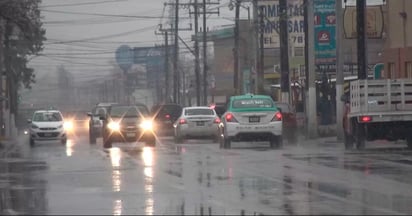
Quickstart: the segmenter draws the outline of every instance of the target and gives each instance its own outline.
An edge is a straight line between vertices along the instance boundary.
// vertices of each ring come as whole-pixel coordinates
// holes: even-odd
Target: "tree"
[[[0,4],[0,19],[5,21],[4,42],[4,52],[6,73],[9,85],[8,84],[10,99],[10,108],[14,113],[17,109],[17,105],[18,89],[22,86],[27,88],[31,88],[31,84],[35,81],[35,77],[34,70],[26,65],[30,61],[29,57],[37,55],[43,48],[43,41],[45,41],[45,31],[42,27],[42,24],[39,7],[41,0],[20,0],[18,1],[2,1]]]

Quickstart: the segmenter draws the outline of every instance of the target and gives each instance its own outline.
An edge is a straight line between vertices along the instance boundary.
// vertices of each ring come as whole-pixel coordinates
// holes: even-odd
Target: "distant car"
[[[219,117],[220,119],[224,113],[225,113],[227,108],[226,107],[226,103],[215,103],[210,106],[214,108],[216,113]]]
[[[107,113],[107,109],[112,105],[117,104],[115,103],[98,103],[92,110],[92,111],[86,114],[90,117],[89,122],[89,140],[90,144],[95,144],[97,138],[102,136],[103,123],[100,119],[100,117],[104,117]]]
[[[153,106],[151,110],[151,114],[154,120],[155,126],[156,124],[157,133],[171,135],[173,135],[174,130],[173,127],[173,123],[178,119],[182,112],[183,107],[177,104],[163,104],[161,105],[157,105]]]
[[[226,113],[222,117],[222,122],[219,126],[220,136],[220,148],[231,148],[232,141],[269,141],[271,148],[278,148],[282,147],[282,114],[279,110],[270,96],[247,94],[246,95],[232,96],[230,98]]]
[[[75,111],[71,112],[63,113],[64,118],[66,121],[70,121],[73,125],[73,127],[72,134],[77,136],[82,135],[88,133],[89,129],[89,119],[85,111]]]
[[[69,123],[65,123],[62,115],[60,111],[56,110],[38,110],[40,111],[35,111],[32,118],[27,121],[30,125],[30,146],[34,146],[36,141],[42,141],[57,140],[61,142],[61,143],[65,145],[67,141],[67,130],[69,130],[73,127]]]
[[[207,107],[203,107],[197,106],[199,107],[187,107],[183,108],[181,116],[178,119],[174,124],[175,138],[176,143],[181,143],[185,138],[192,137],[210,137],[217,142],[218,138],[218,124],[220,123],[220,119],[217,115],[214,109]]]
[[[103,121],[103,144],[105,148],[111,148],[113,142],[128,142],[143,141],[147,144],[145,145],[154,147],[156,143],[155,128],[148,109],[144,104],[128,105],[120,105],[116,104],[109,107],[107,111],[108,111],[105,117],[100,117]]]
[[[284,137],[286,137],[288,141],[292,143],[296,142],[298,133],[297,134],[298,128],[298,126],[296,112],[290,104],[282,102],[275,102],[276,107],[281,111],[283,119],[283,133]]]

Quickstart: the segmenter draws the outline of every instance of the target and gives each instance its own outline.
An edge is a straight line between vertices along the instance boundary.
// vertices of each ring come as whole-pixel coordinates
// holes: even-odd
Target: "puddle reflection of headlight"
[[[143,150],[142,154],[143,160],[144,165],[147,167],[151,167],[153,164],[153,149],[148,147],[144,147]]]

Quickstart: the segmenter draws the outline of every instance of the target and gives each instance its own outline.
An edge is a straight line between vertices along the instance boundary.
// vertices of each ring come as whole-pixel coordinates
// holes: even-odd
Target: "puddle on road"
[[[0,214],[43,214],[47,212],[46,181],[41,179],[38,179],[33,172],[41,170],[47,170],[48,168],[45,162],[27,160],[19,158],[20,155],[16,154],[11,154],[12,158],[4,159],[0,160],[0,173],[1,171],[0,180]]]

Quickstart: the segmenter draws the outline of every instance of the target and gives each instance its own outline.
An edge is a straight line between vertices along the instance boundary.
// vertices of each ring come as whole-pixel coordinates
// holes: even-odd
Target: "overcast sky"
[[[108,61],[114,61],[114,51],[121,45],[125,44],[131,47],[150,46],[163,43],[163,37],[154,34],[159,23],[166,24],[169,19],[169,12],[170,6],[164,8],[164,4],[167,0],[52,0],[43,0],[41,8],[47,40],[45,44],[44,56],[34,58],[30,63],[35,69],[37,74],[56,71],[57,65],[63,65],[79,79],[84,80],[107,74],[110,68]],[[209,6],[213,8],[220,7],[220,16],[212,15],[208,18],[208,27],[212,29],[220,26],[233,24],[234,12],[228,9],[229,0],[220,0],[220,5]],[[180,9],[181,19],[180,26],[185,29],[193,19],[188,19],[188,10]],[[183,39],[190,42],[190,35],[193,31],[180,32]],[[241,16],[246,19],[247,11],[241,8]],[[368,3],[379,3],[383,0],[369,0]],[[348,0],[349,5],[356,0]],[[182,0],[179,2],[188,2],[191,0]]]

